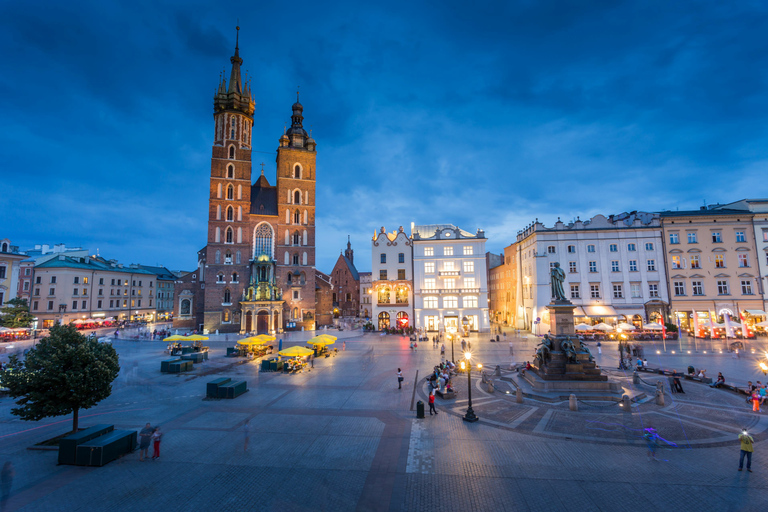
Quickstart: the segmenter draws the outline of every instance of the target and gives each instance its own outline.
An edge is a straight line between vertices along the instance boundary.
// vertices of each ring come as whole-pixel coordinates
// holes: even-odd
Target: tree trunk
[[[79,414],[79,409],[75,408],[73,412],[73,428],[72,432],[77,434],[78,430]]]

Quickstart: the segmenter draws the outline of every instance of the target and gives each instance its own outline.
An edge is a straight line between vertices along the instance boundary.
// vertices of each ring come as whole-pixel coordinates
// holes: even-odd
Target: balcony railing
[[[385,302],[377,301],[377,305],[381,307],[388,306],[409,306],[409,301],[401,302]]]
[[[456,270],[442,270],[440,271],[439,272],[439,276],[443,277],[448,276],[458,276],[460,275],[460,271]]]
[[[435,293],[440,294],[455,294],[476,293],[480,293],[480,288],[462,288],[440,289],[427,289],[424,288],[420,290],[422,295],[425,294]]]

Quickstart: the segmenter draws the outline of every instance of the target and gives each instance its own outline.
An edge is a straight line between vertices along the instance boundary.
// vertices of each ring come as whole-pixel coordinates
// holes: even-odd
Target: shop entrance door
[[[444,317],[444,321],[445,327],[446,332],[458,332],[459,323],[457,315],[454,317]]]

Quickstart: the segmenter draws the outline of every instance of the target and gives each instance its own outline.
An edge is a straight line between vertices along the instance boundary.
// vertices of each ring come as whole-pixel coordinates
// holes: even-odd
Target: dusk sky
[[[0,96],[3,102],[0,136],[2,237],[23,248],[39,243],[77,245],[125,263],[161,264],[173,269],[194,269],[197,250],[206,245],[213,97],[222,69],[228,76],[239,18],[240,50],[257,102],[253,140],[254,181],[263,160],[267,178],[274,184],[276,149],[300,85],[306,127],[317,141],[317,268],[328,273],[351,234],[358,270],[370,270],[370,239],[376,228],[451,222],[469,231],[485,228],[489,251],[500,252],[534,217],[545,223],[634,210],[694,209],[703,204],[767,196],[768,129],[768,5],[763,2],[536,1],[506,2],[184,2],[3,2],[0,8]]]

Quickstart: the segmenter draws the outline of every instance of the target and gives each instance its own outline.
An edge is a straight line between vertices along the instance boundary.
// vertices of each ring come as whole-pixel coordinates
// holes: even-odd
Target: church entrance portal
[[[269,313],[263,311],[258,313],[257,318],[257,334],[269,334]]]
[[[252,328],[252,313],[251,311],[247,311],[245,315],[245,332],[247,333],[251,332]]]

